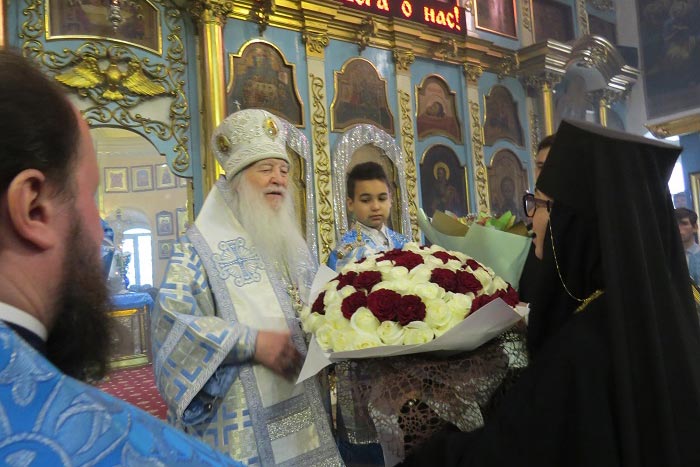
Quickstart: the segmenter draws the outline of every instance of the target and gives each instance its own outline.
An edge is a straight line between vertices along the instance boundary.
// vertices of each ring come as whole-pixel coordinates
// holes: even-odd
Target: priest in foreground
[[[88,126],[58,86],[21,56],[0,48],[0,264],[0,464],[12,466],[131,466],[162,465],[223,466],[239,464],[128,403],[118,400],[79,380],[96,380],[105,374],[110,340],[108,321],[109,302],[100,253],[103,231],[94,197],[99,184],[98,165]]]
[[[279,119],[263,110],[247,109],[232,114],[216,129],[212,138],[213,149],[226,174],[212,189],[187,237],[176,247],[159,294],[152,326],[152,339],[155,357],[154,369],[158,387],[168,406],[170,422],[249,465],[340,465],[340,458],[332,436],[324,398],[317,379],[312,378],[299,385],[293,383],[306,349],[296,312],[307,295],[317,267],[299,230],[288,186],[289,161],[287,153],[285,128]]]
[[[700,334],[688,277],[688,271],[667,184],[680,148],[578,122],[564,122],[560,127],[536,185],[536,193],[525,197],[526,212],[533,217],[536,254],[542,261],[539,286],[532,298],[528,334],[532,363],[480,429],[469,433],[449,433],[434,438],[407,458],[404,465],[479,466],[648,466],[683,467],[700,465]]]

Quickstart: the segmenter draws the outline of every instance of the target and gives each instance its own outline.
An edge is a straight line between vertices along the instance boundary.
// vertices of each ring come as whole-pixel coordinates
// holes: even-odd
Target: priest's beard
[[[110,337],[108,292],[97,248],[85,247],[92,244],[84,232],[80,223],[72,227],[66,244],[62,281],[58,293],[56,305],[56,318],[47,342],[47,356],[50,361],[67,375],[83,380],[99,380],[106,372],[109,353]]]
[[[291,194],[288,189],[277,187],[273,189],[268,188],[261,190],[251,185],[242,172],[232,182],[235,199],[233,210],[235,215],[253,241],[257,251],[266,261],[270,265],[276,268],[290,284],[299,285],[298,280],[303,278],[305,274],[309,269],[310,253],[298,226]],[[265,193],[271,191],[283,191],[283,202],[276,207],[272,207],[265,198]]]

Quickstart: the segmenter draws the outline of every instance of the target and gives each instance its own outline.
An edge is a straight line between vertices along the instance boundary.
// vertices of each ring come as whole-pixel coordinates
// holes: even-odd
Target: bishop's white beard
[[[282,274],[287,282],[301,287],[303,283],[302,279],[307,277],[313,264],[309,250],[298,225],[294,205],[290,191],[281,187],[267,188],[261,191],[249,183],[242,172],[236,175],[231,182],[234,200],[233,212],[252,240],[258,253],[262,256],[266,263],[276,268],[278,273]],[[271,191],[283,191],[283,200],[275,209],[266,201],[265,194]]]

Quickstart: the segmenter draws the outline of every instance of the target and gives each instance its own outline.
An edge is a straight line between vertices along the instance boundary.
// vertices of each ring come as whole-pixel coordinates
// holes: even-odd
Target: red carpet
[[[167,409],[165,404],[161,397],[155,384],[154,376],[151,363],[137,368],[121,369],[116,370],[108,374],[97,386],[101,390],[125,401],[126,401],[159,418],[165,421]]]

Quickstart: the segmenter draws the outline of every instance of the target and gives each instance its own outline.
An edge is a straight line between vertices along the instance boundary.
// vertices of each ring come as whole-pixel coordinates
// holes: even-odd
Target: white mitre
[[[289,163],[286,147],[286,129],[278,117],[262,109],[244,109],[230,115],[214,130],[211,142],[215,156],[225,171],[226,177],[229,181],[238,173],[255,162],[270,158],[282,159]]]

